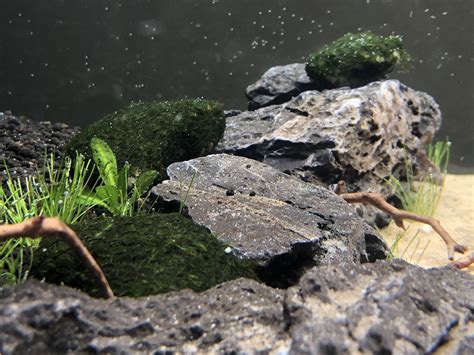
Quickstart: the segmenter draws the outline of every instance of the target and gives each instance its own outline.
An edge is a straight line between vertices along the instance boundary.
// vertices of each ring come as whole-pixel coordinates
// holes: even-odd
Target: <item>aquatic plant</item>
[[[210,153],[222,136],[225,128],[225,117],[221,104],[215,101],[200,99],[185,99],[173,101],[163,101],[134,103],[120,111],[109,115],[87,127],[80,133],[73,137],[66,147],[66,155],[72,153],[76,150],[92,158],[92,153],[89,143],[94,136],[107,142],[116,155],[117,163],[121,165],[128,161],[130,165],[143,170],[157,170],[161,177],[165,176],[165,170],[171,163],[190,159]]]
[[[90,160],[85,160],[80,154],[76,154],[74,165],[71,158],[66,157],[60,165],[61,169],[55,168],[55,158],[52,153],[45,161],[42,171],[39,171],[36,177],[28,176],[22,179],[18,178],[13,179],[5,163],[6,179],[5,188],[0,185],[0,224],[16,224],[35,216],[57,217],[66,224],[74,224],[84,216],[95,204],[91,201],[87,206],[82,203],[87,186],[90,182],[92,170]],[[29,238],[15,238],[0,243],[0,284],[13,284],[24,281],[27,277],[30,270],[34,252],[39,244],[39,240],[33,240]]]
[[[392,189],[394,194],[400,201],[404,210],[419,214],[425,216],[432,217],[436,211],[444,186],[450,154],[450,143],[448,140],[427,145],[427,156],[429,161],[442,173],[441,182],[430,172],[423,178],[419,181],[415,181],[415,175],[412,166],[405,162],[405,169],[406,181],[402,181],[392,176],[386,180],[388,184]],[[404,258],[409,248],[412,247],[412,256],[409,261],[413,259],[413,256],[420,246],[420,238],[417,231],[413,236],[408,244],[402,253],[399,252],[399,243],[411,232],[410,225],[406,230],[398,233],[390,248],[390,259],[396,257]],[[422,258],[421,257],[429,244],[429,240],[423,248],[418,260]]]
[[[438,142],[433,145],[428,145],[427,150],[427,156],[429,161],[441,172],[442,177],[440,182],[433,173],[429,171],[425,177],[418,181],[415,180],[415,174],[412,165],[408,163],[408,159],[405,159],[405,182],[391,176],[386,181],[392,189],[394,194],[401,202],[403,209],[408,211],[427,216],[433,216],[438,204],[444,185],[450,153],[450,142],[447,141],[443,142]]]
[[[157,177],[159,173],[154,170],[150,170],[142,172],[137,176],[129,192],[129,183],[132,179],[129,175],[130,169],[130,165],[127,161],[119,172],[118,170],[116,158],[112,150],[106,142],[98,138],[93,137],[90,143],[93,159],[98,169],[103,184],[97,186],[93,192],[83,195],[81,202],[87,205],[99,205],[105,208],[115,216],[131,216],[140,211],[144,204],[144,199],[140,198]]]
[[[370,32],[363,32],[359,33],[348,33],[331,43],[326,45],[319,51],[309,55],[306,64],[306,71],[309,77],[322,89],[330,89],[345,86],[356,87],[368,84],[370,82],[382,79],[398,65],[406,67],[410,60],[408,53],[403,49],[401,36],[396,36],[392,35],[384,37]]]

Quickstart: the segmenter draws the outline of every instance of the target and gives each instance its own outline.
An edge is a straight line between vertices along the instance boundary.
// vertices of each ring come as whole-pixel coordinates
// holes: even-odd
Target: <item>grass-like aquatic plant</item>
[[[420,181],[415,181],[414,171],[411,165],[407,162],[405,165],[406,177],[406,181],[402,181],[392,176],[387,181],[387,182],[401,202],[404,210],[431,217],[434,213],[438,204],[443,189],[450,153],[450,142],[438,142],[433,145],[429,145],[427,149],[427,154],[428,158],[440,171],[442,175],[441,182],[429,171],[428,175]]]
[[[441,171],[441,182],[429,171],[427,176],[419,181],[415,181],[413,167],[409,164],[405,163],[406,181],[402,181],[392,176],[387,181],[387,182],[401,202],[404,210],[426,216],[432,217],[436,210],[442,193],[447,172],[447,167],[449,162],[451,141],[446,141],[428,145],[427,150],[427,156],[431,163]],[[404,258],[408,250],[416,240],[412,256],[409,260],[413,261],[414,254],[419,247],[420,242],[418,232],[414,235],[402,253],[400,253],[399,246],[400,241],[407,235],[408,228],[406,231],[399,232],[390,249],[390,254],[389,259],[396,257]],[[429,243],[427,242],[418,260],[420,260]]]
[[[82,218],[86,212],[95,206],[92,202],[87,205],[83,203],[84,195],[92,173],[90,161],[85,161],[81,155],[77,154],[74,163],[70,157],[65,158],[61,165],[61,169],[55,169],[55,158],[52,153],[45,161],[43,170],[38,172],[37,177],[29,176],[22,179],[18,178],[13,179],[5,163],[5,171],[7,178],[5,188],[0,185],[0,224],[12,224],[19,223],[29,218],[41,215],[45,217],[57,217],[67,224],[73,224]],[[15,284],[23,281],[27,278],[32,262],[34,251],[39,245],[40,239],[18,238],[0,243],[0,284]]]

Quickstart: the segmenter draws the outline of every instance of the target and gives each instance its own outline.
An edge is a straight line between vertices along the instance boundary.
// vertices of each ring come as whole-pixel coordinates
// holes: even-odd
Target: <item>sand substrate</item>
[[[458,243],[468,246],[468,250],[467,254],[474,251],[474,174],[468,175],[460,175],[448,174],[445,181],[445,185],[437,208],[434,217],[440,221],[442,225]],[[407,231],[403,236],[398,245],[398,249],[395,255],[420,266],[429,268],[430,267],[445,265],[448,261],[447,256],[446,246],[438,234],[433,231],[429,226],[413,222],[408,221],[407,226]],[[387,242],[391,247],[398,234],[401,230],[395,226],[393,221],[389,226],[381,231],[381,233]],[[471,265],[467,271],[474,275],[474,265]],[[455,259],[462,257],[460,253],[456,253]]]

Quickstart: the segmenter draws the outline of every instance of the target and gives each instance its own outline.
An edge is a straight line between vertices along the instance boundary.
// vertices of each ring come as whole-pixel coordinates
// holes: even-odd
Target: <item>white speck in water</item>
[[[409,18],[412,18],[413,14],[413,10],[411,10],[409,16]]]
[[[445,11],[441,14],[444,16],[448,14],[448,13],[449,12]]]
[[[423,11],[426,13],[430,11],[430,10],[431,9],[427,8]]]
[[[230,247],[226,247],[224,251],[227,255],[228,254],[232,252],[232,248]]]

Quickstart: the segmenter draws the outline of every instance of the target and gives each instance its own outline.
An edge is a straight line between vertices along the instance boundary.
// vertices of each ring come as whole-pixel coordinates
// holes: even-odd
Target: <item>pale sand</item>
[[[434,216],[458,243],[468,246],[468,254],[474,251],[474,175],[458,175],[448,174],[446,178],[444,189],[438,206]],[[412,222],[408,222],[410,226],[404,238],[399,242],[398,257],[406,250],[403,259],[423,267],[433,267],[448,264],[446,247],[440,236],[422,224]],[[400,229],[392,223],[380,232],[390,247],[394,241]],[[474,264],[465,270],[474,275]],[[409,244],[416,233],[419,229],[418,235],[409,246]],[[455,258],[460,258],[463,254],[456,253]],[[424,251],[425,246],[428,241],[430,242]]]

